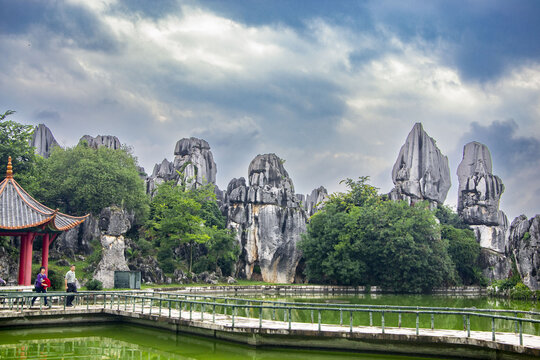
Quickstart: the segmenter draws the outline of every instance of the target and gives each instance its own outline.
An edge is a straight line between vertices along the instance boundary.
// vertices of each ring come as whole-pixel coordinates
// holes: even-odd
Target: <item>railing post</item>
[[[495,341],[495,319],[496,318],[492,317],[492,341]]]
[[[398,328],[401,328],[402,322],[402,315],[400,311],[398,314]]]
[[[385,314],[383,310],[381,319],[382,327],[382,332],[384,335],[385,331],[385,318],[384,316]]]
[[[350,333],[354,332],[353,331],[353,313],[354,312],[350,311]]]
[[[431,330],[434,330],[434,313],[431,313]]]
[[[212,322],[215,323],[215,314],[216,306],[214,301],[212,312]]]
[[[191,302],[188,304],[190,305],[189,308],[189,320],[192,321],[192,307],[193,303]]]
[[[466,321],[466,317],[467,316],[463,315],[463,328],[465,332],[467,328]]]
[[[321,329],[321,311],[322,310],[318,309],[318,330],[320,333]]]
[[[170,319],[171,317],[171,307],[172,303],[170,299],[170,297],[168,301],[168,306],[169,313],[168,315]]]
[[[261,303],[261,306],[259,308],[259,329],[262,329],[262,323],[263,311],[263,307]]]
[[[292,319],[291,321],[292,316],[291,312],[291,308],[289,306],[288,311],[288,323],[289,321],[288,327],[290,331],[291,329],[291,323]]]
[[[150,297],[150,301],[149,314],[151,317],[152,313],[153,303],[153,299],[154,298]]]
[[[419,314],[420,313],[416,312],[416,334],[418,337],[419,333]]]
[[[471,315],[467,314],[467,337],[470,337],[470,316]]]
[[[523,329],[522,322],[523,321],[519,320],[519,334],[520,344],[522,347],[523,343]]]
[[[145,301],[144,295],[141,299],[141,314],[144,314],[144,299]]]
[[[339,311],[340,317],[340,326],[344,325],[343,324],[343,317],[342,310],[340,307]]]
[[[236,307],[237,306],[233,305],[232,305],[232,327],[234,330],[235,322]]]
[[[201,321],[205,321],[204,320],[205,304],[203,302],[201,305]]]
[[[369,315],[369,325],[370,327],[373,326],[373,322],[372,313],[370,310]]]
[[[162,301],[161,296],[160,294],[159,305],[159,316],[161,316],[162,305]]]
[[[313,325],[314,321],[314,315],[313,310],[312,308],[310,312],[311,314],[311,322]]]

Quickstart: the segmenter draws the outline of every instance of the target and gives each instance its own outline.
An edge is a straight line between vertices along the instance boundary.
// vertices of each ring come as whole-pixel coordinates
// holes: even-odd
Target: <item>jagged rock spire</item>
[[[424,200],[428,200],[434,205],[437,203],[442,204],[446,198],[449,189],[451,185],[450,176],[450,172],[447,157],[443,155],[436,145],[436,142],[424,131],[421,123],[416,123],[407,138],[405,143],[401,148],[397,159],[393,167],[392,173],[392,177],[395,187],[389,194],[391,199],[396,200],[406,200],[410,203],[413,203]]]

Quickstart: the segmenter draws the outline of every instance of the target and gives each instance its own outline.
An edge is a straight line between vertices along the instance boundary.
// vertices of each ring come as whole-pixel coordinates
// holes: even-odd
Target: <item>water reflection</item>
[[[0,330],[0,359],[82,359],[86,360],[103,359],[183,359],[197,360],[216,359],[291,360],[321,360],[326,359],[330,360],[353,359],[365,360],[384,359],[425,359],[420,357],[408,357],[392,355],[371,354],[285,349],[258,349],[226,342],[185,335],[177,335],[171,332],[127,325],[109,325],[99,326],[76,327],[68,329],[54,328],[23,330]]]

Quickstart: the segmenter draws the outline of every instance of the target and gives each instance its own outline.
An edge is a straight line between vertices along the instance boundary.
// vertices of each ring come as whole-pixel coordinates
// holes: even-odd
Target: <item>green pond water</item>
[[[128,325],[113,325],[62,328],[58,327],[34,329],[0,330],[0,359],[123,359],[189,359],[194,360],[213,359],[218,360],[222,359],[307,360],[339,360],[350,359],[371,360],[384,359],[417,360],[427,358],[382,354],[362,354],[346,352],[287,349],[276,348],[258,349],[226,342],[181,334],[177,335],[171,332]]]

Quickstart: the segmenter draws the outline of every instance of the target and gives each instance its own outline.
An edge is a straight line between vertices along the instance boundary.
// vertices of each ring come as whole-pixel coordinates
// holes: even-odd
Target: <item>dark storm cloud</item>
[[[532,61],[537,62],[540,55],[540,42],[535,34],[540,34],[540,2],[535,0],[526,0],[517,2],[499,1],[446,1],[441,0],[427,2],[423,1],[409,2],[381,1],[373,2],[371,8],[375,22],[382,23],[406,42],[421,38],[428,47],[443,46],[445,58],[449,65],[457,67],[466,80],[488,81],[499,78],[505,71],[517,65]]]
[[[36,111],[35,118],[41,121],[45,121],[53,123],[61,119],[61,116],[59,112],[52,110],[41,110],[37,112]]]
[[[88,50],[114,52],[120,45],[104,26],[95,14],[80,6],[73,6],[62,2],[50,1],[26,0],[18,1],[0,0],[0,6],[3,15],[0,24],[0,33],[4,35],[22,35],[34,32],[34,38],[28,41],[36,40],[31,46],[42,46],[49,41],[51,34],[60,35],[64,41],[64,45],[74,46]]]
[[[470,132],[464,135],[462,143],[464,144],[473,141],[477,141],[487,145],[491,152],[494,165],[494,171],[496,175],[507,176],[511,176],[529,167],[537,167],[540,174],[540,139],[535,137],[517,136],[518,124],[513,120],[507,120],[505,121],[495,121],[487,126],[482,125],[476,122],[472,122]],[[496,173],[500,171],[500,175]]]
[[[161,0],[157,1],[139,0],[122,0],[113,5],[113,12],[126,14],[127,13],[136,14],[147,18],[158,19],[171,14],[178,14],[181,12],[179,2],[176,0]]]

